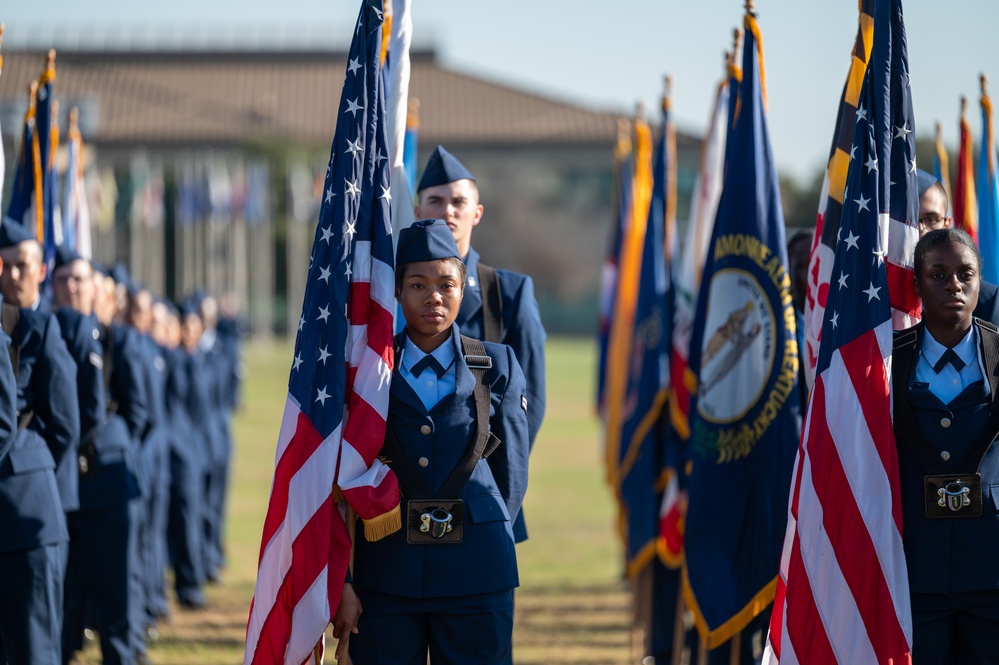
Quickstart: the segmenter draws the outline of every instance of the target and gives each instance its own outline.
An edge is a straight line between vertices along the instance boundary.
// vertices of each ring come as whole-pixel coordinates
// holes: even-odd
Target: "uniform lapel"
[[[423,402],[409,383],[407,379],[401,375],[399,366],[401,359],[401,353],[405,343],[405,333],[403,332],[398,334],[395,339],[396,361],[396,369],[392,378],[390,392],[391,397],[399,400],[411,408],[416,410],[421,413],[427,413],[427,410]]]
[[[482,300],[481,289],[478,274],[478,264],[479,256],[475,250],[470,247],[466,262],[466,285],[457,321],[460,327],[477,314],[482,307]]]

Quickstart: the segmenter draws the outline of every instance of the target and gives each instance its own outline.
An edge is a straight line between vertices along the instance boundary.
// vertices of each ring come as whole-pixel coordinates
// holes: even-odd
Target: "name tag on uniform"
[[[980,473],[961,475],[929,475],[924,477],[924,500],[926,517],[930,519],[964,518],[981,516],[983,511],[983,503]]]

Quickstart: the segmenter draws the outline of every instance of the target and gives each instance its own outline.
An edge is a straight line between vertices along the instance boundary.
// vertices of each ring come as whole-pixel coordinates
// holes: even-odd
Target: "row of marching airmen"
[[[0,371],[0,534],[0,661],[12,664],[68,664],[87,636],[98,635],[104,663],[144,663],[147,637],[155,635],[155,623],[168,614],[164,571],[172,566],[179,606],[188,610],[204,607],[203,584],[217,579],[223,566],[222,519],[231,448],[230,419],[238,398],[240,375],[238,328],[233,317],[220,317],[218,301],[205,295],[192,296],[179,308],[132,283],[122,269],[108,270],[60,246],[50,275],[34,233],[7,217],[0,226],[0,289],[2,304]],[[42,287],[51,284],[51,301]]]

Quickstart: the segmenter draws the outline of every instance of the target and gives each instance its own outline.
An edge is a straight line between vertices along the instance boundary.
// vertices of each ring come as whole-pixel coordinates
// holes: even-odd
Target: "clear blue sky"
[[[713,90],[722,73],[722,52],[730,45],[732,28],[742,23],[741,0],[639,0],[630,3],[608,0],[505,0],[498,2],[443,0],[414,0],[414,43],[434,47],[446,66],[598,109],[628,113],[638,99],[655,110],[664,72],[674,76],[674,108],[680,128],[699,133],[704,130]],[[771,134],[779,166],[807,178],[825,161],[856,29],[857,3],[851,0],[756,0],[764,42]],[[312,41],[327,35],[331,47],[345,46],[359,7],[358,0],[283,0],[265,3],[240,0],[173,0],[157,3],[98,0],[9,0],[0,12],[11,42],[30,32],[36,39],[51,19],[63,34],[128,34],[134,43],[170,32],[226,41],[256,34],[284,34],[287,40],[307,30]],[[917,134],[931,137],[936,119],[943,121],[947,145],[956,147],[959,95],[969,96],[969,118],[976,136],[981,124],[977,101],[979,72],[992,72],[999,97],[999,2],[995,0],[963,0],[956,2],[908,0],[905,6]]]

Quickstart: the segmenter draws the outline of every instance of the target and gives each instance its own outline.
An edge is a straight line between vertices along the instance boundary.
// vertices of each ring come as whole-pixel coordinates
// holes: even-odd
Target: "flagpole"
[[[739,659],[741,648],[741,641],[743,630],[739,630],[729,639],[730,655],[730,665],[739,665]],[[742,40],[743,34],[741,29],[736,28],[733,35],[734,40],[733,47],[733,61],[737,57],[738,51]],[[755,5],[755,0],[745,0],[744,7],[746,15],[754,19],[756,18]],[[763,81],[762,62],[760,68],[760,81],[763,91],[764,103],[766,98],[765,88],[763,88]]]
[[[737,67],[739,52],[742,44],[743,30],[737,27],[733,29],[733,38],[732,49],[728,54],[729,58],[726,63],[726,74],[730,67]]]

